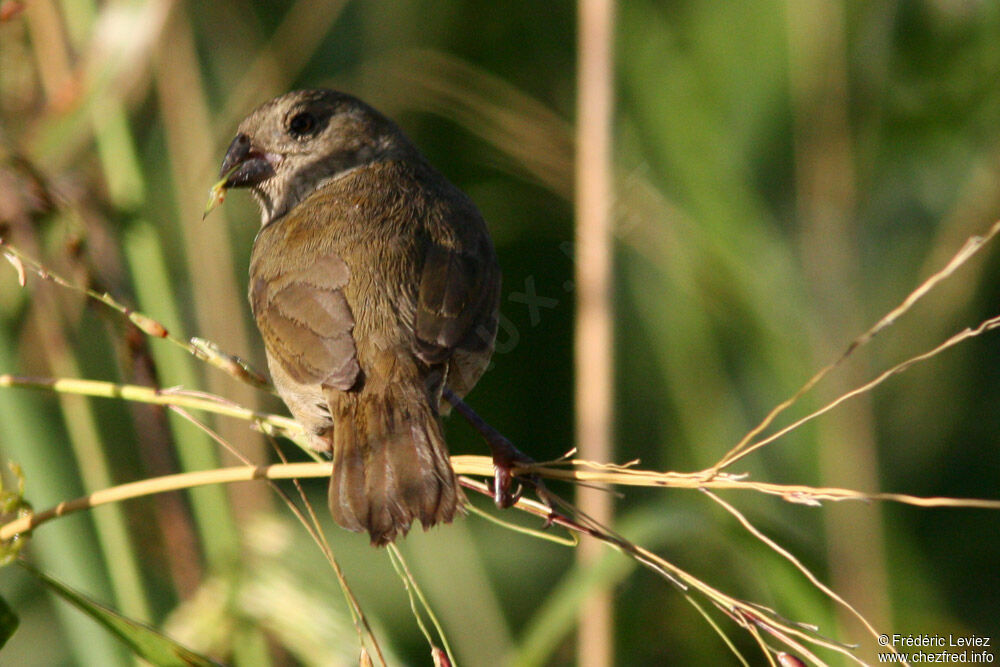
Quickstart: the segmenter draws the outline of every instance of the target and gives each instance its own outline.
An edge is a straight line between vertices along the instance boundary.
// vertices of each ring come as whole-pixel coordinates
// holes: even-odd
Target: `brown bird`
[[[222,164],[223,188],[250,188],[260,207],[262,227],[255,240],[250,267],[250,304],[265,344],[269,368],[279,395],[309,434],[314,448],[333,454],[328,503],[336,523],[353,531],[368,530],[373,545],[384,545],[407,532],[415,518],[426,528],[453,520],[462,500],[438,416],[448,409],[441,395],[447,389],[462,398],[482,376],[493,351],[498,319],[500,272],[484,219],[469,198],[434,169],[394,123],[352,95],[326,90],[300,90],[283,95],[260,106],[241,123]]]

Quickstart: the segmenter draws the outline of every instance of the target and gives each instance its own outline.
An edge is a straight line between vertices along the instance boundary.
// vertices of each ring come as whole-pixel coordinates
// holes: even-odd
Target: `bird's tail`
[[[453,519],[462,497],[450,462],[439,419],[421,388],[403,383],[390,385],[380,394],[366,389],[356,393],[327,390],[327,397],[333,417],[333,469],[329,491],[329,504],[333,517],[338,524],[352,531],[368,531],[373,545],[382,546],[407,533],[414,519],[419,519],[425,530],[438,523],[448,523]]]

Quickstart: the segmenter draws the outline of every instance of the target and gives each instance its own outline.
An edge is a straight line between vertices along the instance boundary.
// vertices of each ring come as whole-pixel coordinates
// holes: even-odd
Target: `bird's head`
[[[224,158],[220,174],[222,188],[250,188],[261,207],[262,224],[267,224],[285,214],[324,182],[365,164],[408,155],[413,149],[396,125],[359,99],[343,93],[321,89],[311,89],[290,92],[263,104],[241,122]]]

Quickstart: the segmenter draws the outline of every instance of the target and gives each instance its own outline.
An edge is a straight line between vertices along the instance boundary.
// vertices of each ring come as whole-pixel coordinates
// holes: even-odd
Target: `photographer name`
[[[991,638],[974,635],[965,636],[950,634],[946,636],[923,634],[892,634],[892,644],[896,646],[919,647],[972,647],[989,648],[991,644]]]

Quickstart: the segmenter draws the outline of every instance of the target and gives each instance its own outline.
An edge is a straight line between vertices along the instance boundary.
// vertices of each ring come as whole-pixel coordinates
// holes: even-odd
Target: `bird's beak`
[[[240,132],[235,138],[230,145],[224,158],[220,172],[220,178],[224,179],[223,188],[253,187],[261,183],[274,175],[274,167],[280,162],[281,156],[263,153],[257,150],[248,136]]]

